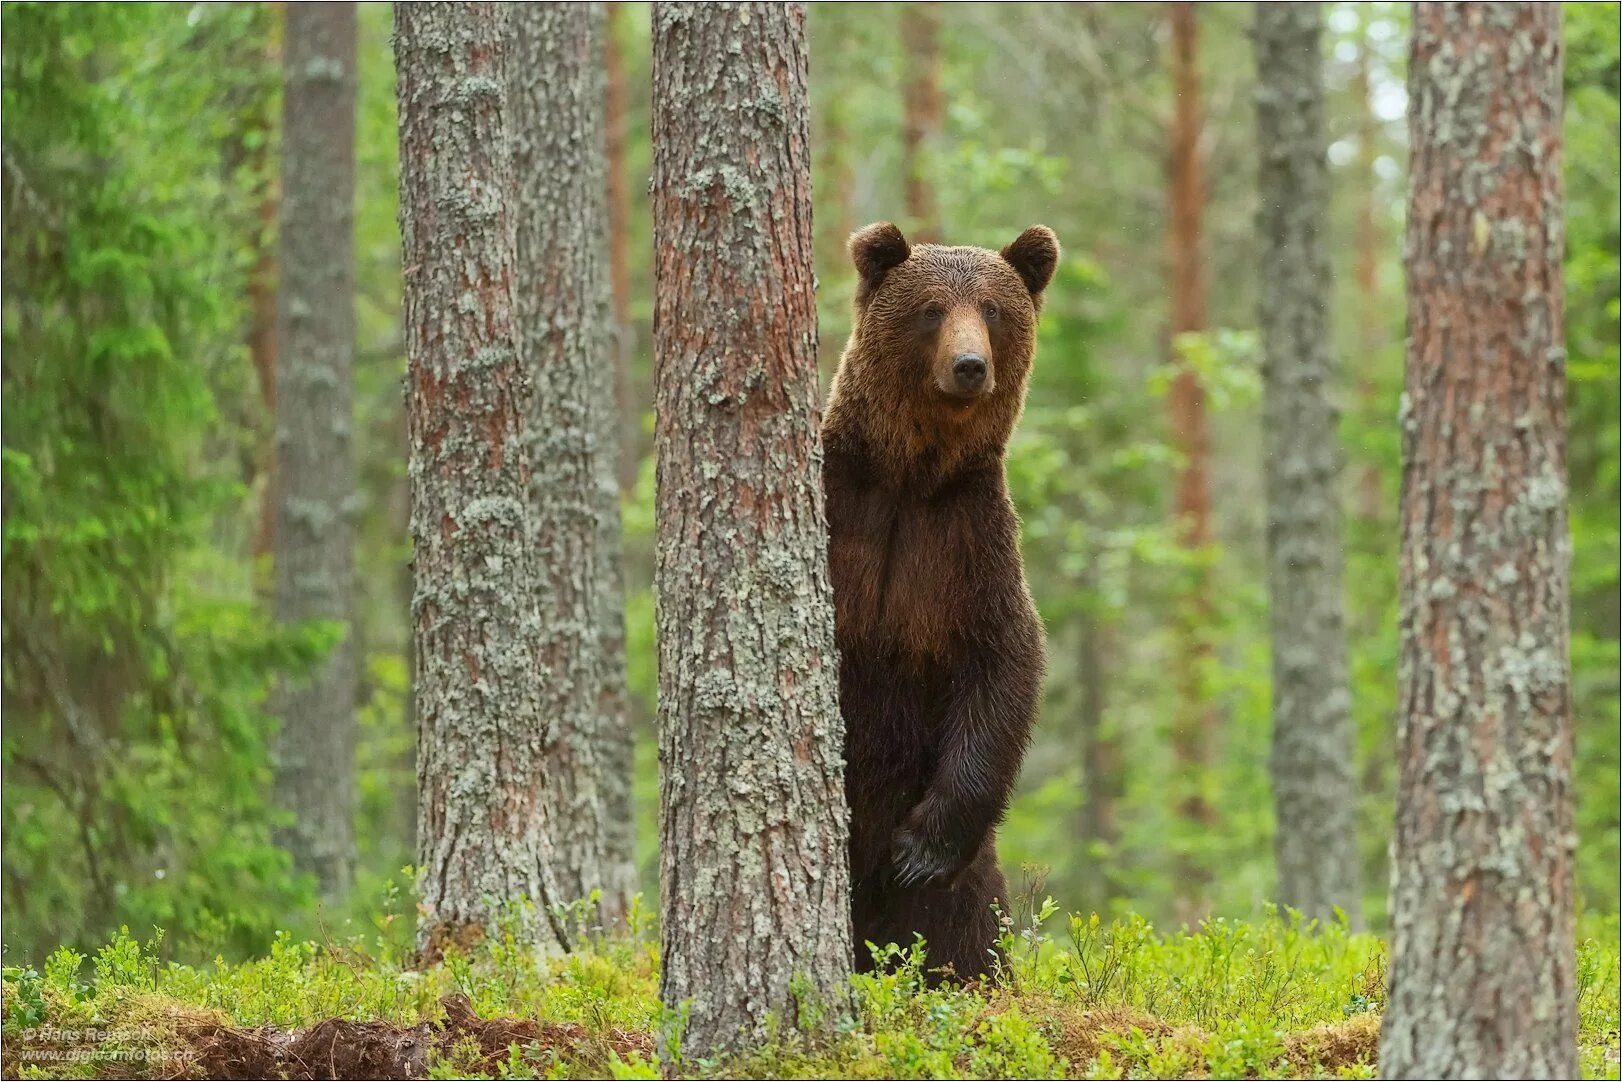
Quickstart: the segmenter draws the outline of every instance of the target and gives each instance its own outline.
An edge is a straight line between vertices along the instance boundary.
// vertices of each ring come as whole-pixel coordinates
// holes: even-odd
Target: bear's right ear
[[[879,222],[867,226],[852,234],[848,242],[848,249],[855,267],[860,277],[858,300],[863,300],[878,286],[889,271],[909,258],[911,251],[909,243],[899,229],[891,222]]]

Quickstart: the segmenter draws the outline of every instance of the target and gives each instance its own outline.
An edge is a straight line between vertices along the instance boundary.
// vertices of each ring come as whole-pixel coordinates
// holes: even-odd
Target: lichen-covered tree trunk
[[[402,3],[395,6],[395,50],[399,117],[409,445],[416,586],[413,608],[418,749],[419,947],[425,959],[437,958],[447,944],[476,942],[509,907],[520,908],[519,933],[543,950],[564,944],[550,908],[560,900],[554,883],[549,757],[557,726],[540,708],[538,689],[543,634],[536,608],[539,579],[528,505],[530,472],[523,414],[527,404],[514,303],[515,229],[506,64],[511,6],[500,3]]]
[[[352,450],[354,317],[353,243],[356,69],[356,11],[351,3],[290,4],[286,13],[283,111],[280,287],[277,307],[276,434],[275,612],[280,622],[322,619],[343,624],[343,636],[308,680],[288,681],[278,691],[276,711],[280,718],[276,780],[278,802],[294,814],[283,840],[300,869],[314,873],[325,898],[340,898],[350,883],[354,859],[356,662],[353,635],[353,505],[356,473]]]
[[[931,0],[902,5],[900,16],[905,69],[903,92],[902,166],[904,175],[903,207],[910,226],[908,233],[917,243],[938,241],[941,227],[935,191],[929,173],[943,118],[943,101],[940,85],[939,9]]]
[[[835,1002],[851,967],[845,801],[832,601],[827,566],[815,360],[816,336],[803,6],[756,3],[723,6],[658,3],[653,10],[657,542],[656,591],[660,689],[662,1002],[685,1012],[684,1055],[702,1056],[766,1036],[768,1011],[787,1023],[807,996]]]
[[[1275,805],[1276,902],[1328,921],[1338,906],[1354,924],[1361,921],[1361,888],[1355,830],[1354,742],[1351,729],[1344,613],[1340,493],[1341,461],[1327,313],[1331,277],[1325,242],[1329,190],[1324,136],[1320,6],[1315,3],[1256,5],[1255,26],[1260,265],[1259,322],[1263,339],[1265,407],[1263,438],[1267,505],[1273,725],[1271,773]]]
[[[556,732],[548,767],[558,891],[567,902],[601,891],[601,916],[610,923],[622,918],[635,888],[630,790],[632,759],[627,703],[617,458],[618,432],[605,161],[602,7],[601,3],[515,5],[513,54],[510,61],[517,253],[516,289],[523,361],[529,380],[530,505],[539,575],[538,601],[542,641],[539,693],[542,712]]]
[[[1562,271],[1561,31],[1558,5],[1416,4],[1409,70],[1411,166],[1406,255],[1409,327],[1402,424],[1398,790],[1391,913],[1390,985],[1381,1034],[1380,1075],[1391,1078],[1574,1078],[1577,1072],[1568,624],[1570,544],[1567,532]]]
[[[1177,337],[1206,331],[1206,282],[1201,233],[1205,194],[1200,137],[1201,126],[1198,30],[1193,4],[1183,2],[1170,5],[1172,79],[1174,96],[1168,165],[1169,199],[1169,262],[1172,352],[1177,369],[1168,394],[1170,436],[1181,458],[1173,499],[1176,541],[1196,555],[1213,541],[1208,473],[1209,439],[1204,392],[1198,376],[1178,355]],[[1217,714],[1205,697],[1203,673],[1211,653],[1207,636],[1212,619],[1210,574],[1203,566],[1194,568],[1177,616],[1175,658],[1178,699],[1171,740],[1176,769],[1177,815],[1184,823],[1175,862],[1179,916],[1188,922],[1203,916],[1210,873],[1185,850],[1192,837],[1211,831],[1215,811],[1204,793],[1216,738]]]

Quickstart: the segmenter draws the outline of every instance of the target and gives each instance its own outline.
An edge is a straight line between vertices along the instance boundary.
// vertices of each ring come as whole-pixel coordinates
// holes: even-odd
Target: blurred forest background
[[[415,786],[395,100],[388,6],[361,7],[357,125],[355,444],[357,453],[358,873],[347,903],[325,907],[276,842],[268,691],[276,674],[308,668],[337,638],[331,623],[278,628],[271,619],[267,476],[271,448],[281,66],[277,4],[9,5],[3,6],[4,414],[4,902],[14,955],[162,926],[181,955],[259,953],[279,928],[310,935],[408,908]],[[1008,468],[1024,523],[1026,569],[1049,634],[1050,673],[1038,734],[1001,841],[1011,880],[1040,878],[1063,905],[1169,921],[1198,912],[1252,916],[1273,890],[1269,661],[1256,283],[1254,69],[1248,4],[1194,8],[1198,96],[1199,248],[1172,249],[1169,170],[1174,114],[1171,20],[1164,5],[811,5],[810,26],[821,352],[827,377],[849,330],[853,277],[842,244],[855,226],[889,217],[913,235],[997,247],[1037,220],[1057,230],[1066,252],[1044,314],[1038,363]],[[1395,770],[1398,405],[1402,372],[1406,5],[1337,3],[1326,6],[1335,338],[1346,467],[1347,607],[1365,920],[1383,929]],[[1618,7],[1566,6],[1566,276],[1579,907],[1614,913],[1618,879]],[[623,326],[628,657],[637,731],[638,846],[644,892],[657,889],[652,548],[649,38],[645,6],[615,6],[607,65],[617,315]],[[1189,457],[1167,398],[1179,370],[1198,377],[1209,409],[1209,544],[1180,545],[1175,490]],[[1202,318],[1170,328],[1177,263],[1205,290]],[[1193,757],[1171,737],[1191,709],[1215,738]]]

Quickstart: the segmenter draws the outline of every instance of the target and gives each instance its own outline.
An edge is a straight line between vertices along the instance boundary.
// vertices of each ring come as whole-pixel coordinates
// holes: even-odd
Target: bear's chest
[[[835,599],[837,636],[842,650],[881,648],[920,663],[945,656],[971,610],[977,548],[974,522],[959,500],[917,498],[876,487],[843,492],[830,500],[830,570]]]

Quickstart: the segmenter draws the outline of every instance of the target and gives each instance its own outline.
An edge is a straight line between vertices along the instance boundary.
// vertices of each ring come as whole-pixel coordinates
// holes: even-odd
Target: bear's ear
[[[1003,249],[1000,254],[1019,274],[1033,296],[1039,296],[1048,285],[1057,267],[1060,251],[1059,243],[1053,231],[1044,225],[1033,225],[1027,229],[1014,241]]]
[[[897,226],[889,222],[879,222],[867,226],[852,234],[848,242],[848,250],[861,279],[859,297],[864,297],[878,287],[889,270],[908,259],[911,253],[910,245]]]

